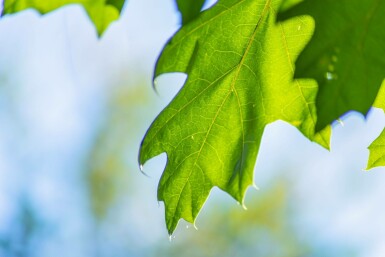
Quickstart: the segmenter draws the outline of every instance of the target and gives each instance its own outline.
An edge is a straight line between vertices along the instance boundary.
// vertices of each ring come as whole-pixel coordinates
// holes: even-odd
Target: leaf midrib
[[[250,50],[262,20],[270,6],[271,0],[267,0],[261,15],[258,21],[251,37],[250,38],[245,51],[240,62],[236,67],[238,68],[231,85],[230,85],[232,90],[230,90],[219,107],[217,111],[202,143],[196,159],[195,160],[193,166],[194,167],[196,166],[208,137],[215,122],[223,106],[233,91],[236,92],[235,86],[234,86],[240,73],[241,68],[243,65]],[[178,196],[177,203],[174,214],[175,214],[176,210],[179,206],[180,202],[180,198],[186,186],[189,182],[193,169],[190,169],[187,178],[186,183],[184,184],[180,194]],[[243,146],[241,156],[241,160],[243,161],[244,145],[244,130],[242,116],[241,115],[242,133],[242,144]],[[239,96],[235,93],[239,105],[240,113],[242,113]],[[242,170],[242,161],[241,162],[240,172]],[[242,184],[238,184],[239,188]]]

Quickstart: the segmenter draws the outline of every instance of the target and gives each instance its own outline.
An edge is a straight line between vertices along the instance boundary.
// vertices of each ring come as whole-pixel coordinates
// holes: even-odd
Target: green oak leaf
[[[264,129],[266,125],[277,120],[283,120],[295,126],[307,137],[325,147],[329,147],[330,127],[315,136],[314,131],[316,121],[315,98],[318,86],[311,80],[292,81],[294,70],[294,61],[310,38],[315,25],[310,18],[301,17],[277,25],[275,17],[282,0],[221,0],[213,7],[205,11],[197,18],[180,29],[164,48],[156,66],[155,77],[165,73],[180,72],[189,74],[185,84],[169,105],[160,113],[147,132],[142,142],[138,160],[142,165],[151,158],[166,151],[168,161],[159,183],[158,192],[158,200],[164,202],[167,227],[170,234],[174,231],[181,218],[193,223],[212,189],[215,185],[243,204],[246,189],[253,184],[253,172],[259,147]]]
[[[335,120],[348,111],[355,110],[365,115],[373,104],[382,81],[385,76],[385,35],[384,31],[385,23],[385,0],[306,0],[279,16],[281,20],[298,15],[309,14],[314,18],[316,26],[314,34],[311,40],[299,57],[296,64],[295,78],[313,78],[317,80],[319,86],[319,90],[316,101],[318,118],[316,128],[318,130]]]
[[[176,0],[177,5],[178,9],[182,16],[182,24],[185,24],[191,21],[197,17],[201,11],[202,8],[205,2],[205,0]]]
[[[55,10],[65,5],[72,4],[79,4],[83,6],[96,27],[98,34],[101,35],[111,23],[119,18],[125,0],[4,0],[4,4],[2,15],[11,14],[27,9],[31,8],[36,9],[39,13],[44,14]]]
[[[382,166],[385,166],[385,129],[384,129],[377,139],[374,140],[372,144],[368,147],[370,153],[369,158],[366,169],[369,169]],[[382,84],[377,97],[373,105],[374,107],[379,108],[385,111],[385,79]]]

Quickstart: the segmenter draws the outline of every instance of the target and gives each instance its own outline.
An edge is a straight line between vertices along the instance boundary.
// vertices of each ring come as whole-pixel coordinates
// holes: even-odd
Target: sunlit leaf
[[[158,199],[165,202],[167,228],[171,235],[181,218],[190,222],[194,222],[211,189],[216,186],[227,192],[242,204],[246,190],[253,182],[253,172],[262,135],[266,125],[280,119],[288,122],[297,127],[304,135],[328,148],[330,128],[314,136],[314,129],[316,118],[314,102],[317,89],[316,83],[310,80],[292,81],[294,69],[293,64],[297,56],[311,37],[313,26],[310,18],[296,18],[284,23],[277,24],[275,19],[281,0],[223,0],[178,31],[165,48],[157,64],[155,76],[171,72],[183,72],[189,74],[186,83],[178,94],[156,119],[147,132],[141,146],[139,160],[142,165],[149,159],[166,151],[168,159],[166,168],[161,178],[158,190]]]

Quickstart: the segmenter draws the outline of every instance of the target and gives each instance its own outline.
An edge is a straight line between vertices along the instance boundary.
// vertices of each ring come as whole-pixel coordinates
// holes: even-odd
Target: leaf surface
[[[176,0],[177,5],[178,9],[182,16],[182,24],[185,24],[191,21],[197,17],[201,11],[202,8],[205,2],[205,0]]]
[[[140,164],[166,151],[168,160],[158,187],[158,201],[164,201],[167,227],[171,235],[181,217],[189,222],[194,222],[211,189],[216,186],[228,193],[243,205],[243,201],[246,190],[253,182],[253,172],[262,135],[266,125],[280,119],[286,121],[295,126],[307,137],[325,147],[329,146],[330,128],[328,127],[319,134],[314,134],[316,115],[314,102],[317,89],[316,82],[309,80],[292,81],[294,60],[310,38],[314,25],[311,19],[303,17],[277,24],[275,19],[277,11],[281,4],[281,0],[221,0],[213,7],[205,11],[196,19],[182,27],[164,48],[156,66],[155,77],[165,73],[176,72],[188,73],[188,77],[183,87],[170,104],[160,113],[147,132],[142,142],[139,157]]]
[[[31,8],[36,9],[39,13],[44,14],[55,10],[63,6],[70,4],[78,4],[82,5],[85,9],[90,18],[93,22],[99,35],[101,35],[111,23],[119,18],[122,9],[124,4],[124,0],[4,0],[4,4],[2,15],[11,14],[27,9]]]
[[[306,0],[281,15],[281,19],[305,14],[309,14],[314,18],[316,26],[314,36],[299,57],[296,63],[295,78],[313,78],[318,82],[319,90],[316,101],[318,118],[316,129],[318,130],[335,120],[348,111],[355,110],[365,115],[374,102],[382,81],[385,76],[385,35],[384,31],[385,23],[385,1],[381,0]]]

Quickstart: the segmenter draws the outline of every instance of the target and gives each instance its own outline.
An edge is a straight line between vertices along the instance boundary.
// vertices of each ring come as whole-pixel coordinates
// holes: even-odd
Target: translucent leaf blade
[[[187,81],[178,94],[156,119],[147,132],[141,146],[139,160],[141,164],[166,151],[168,159],[166,168],[159,183],[158,199],[165,202],[167,228],[171,234],[181,218],[193,223],[207,198],[212,187],[216,186],[228,193],[242,204],[246,190],[253,182],[253,172],[259,147],[265,126],[277,120],[284,120],[297,127],[303,134],[327,147],[330,135],[330,128],[317,135],[313,132],[316,120],[314,102],[318,86],[312,81],[292,81],[294,61],[310,37],[313,29],[312,20],[303,17],[280,24],[276,24],[275,17],[281,1],[251,0],[222,0],[177,32],[164,49],[158,61],[155,76],[171,72],[183,72],[188,74]]]

